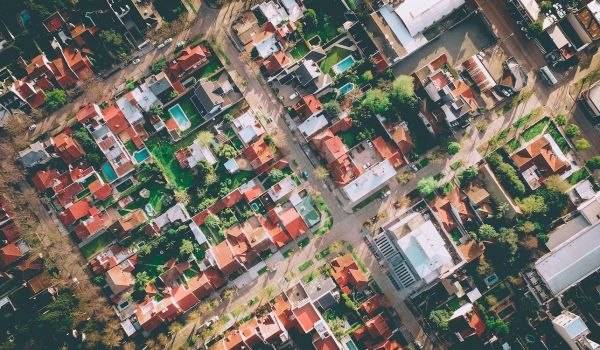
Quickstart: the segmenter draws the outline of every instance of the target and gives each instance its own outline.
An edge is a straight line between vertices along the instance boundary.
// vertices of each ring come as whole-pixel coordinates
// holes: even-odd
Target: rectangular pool
[[[102,164],[101,169],[109,183],[111,183],[117,179],[118,177],[115,171],[112,167],[108,162],[106,162]]]
[[[348,83],[339,88],[339,92],[343,95],[341,96],[345,95],[354,89],[354,84],[350,82],[351,83]]]
[[[355,58],[351,55],[350,55],[345,58],[332,67],[332,69],[336,74],[340,74],[347,70],[348,69],[355,63]]]
[[[178,126],[181,131],[187,130],[191,125],[190,121],[189,120],[184,112],[182,108],[179,104],[177,104],[167,110],[170,114],[175,120]]]
[[[136,163],[140,164],[150,157],[150,154],[147,148],[144,148],[140,150],[133,153],[133,158],[135,159]]]

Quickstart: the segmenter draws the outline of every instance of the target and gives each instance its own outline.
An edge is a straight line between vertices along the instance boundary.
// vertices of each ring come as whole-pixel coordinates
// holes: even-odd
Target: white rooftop
[[[569,44],[569,42],[565,35],[562,31],[558,25],[548,28],[547,32],[550,36],[556,47],[560,49]]]
[[[233,127],[243,143],[247,145],[259,136],[265,133],[265,130],[258,120],[257,120],[250,109],[232,122]]]
[[[401,19],[411,36],[413,37],[422,32],[422,31],[449,14],[461,6],[465,4],[465,0],[406,0],[396,7],[395,12]]]
[[[596,193],[594,197],[579,205],[577,209],[587,221],[590,224],[594,224],[600,221],[600,192]]]
[[[411,232],[398,240],[398,244],[407,259],[420,278],[424,279],[428,283],[433,281],[453,266],[453,261],[449,251],[446,248],[445,242],[431,220],[428,220]]]
[[[553,250],[539,259],[535,264],[535,268],[550,290],[555,296],[560,294],[569,288],[600,268],[600,221],[592,225],[587,227],[558,246]]]
[[[184,205],[180,203],[176,203],[175,205],[170,208],[164,213],[152,221],[160,228],[164,227],[168,224],[176,221],[180,221],[183,223],[189,221],[190,217]]]
[[[281,0],[281,2],[283,6],[286,10],[289,15],[289,18],[291,22],[295,22],[299,19],[303,17],[305,9],[299,5],[297,1],[295,0]]]
[[[187,158],[190,168],[194,168],[200,161],[205,161],[212,165],[216,164],[217,160],[212,152],[207,146],[202,146],[196,141],[189,146],[190,154]]]
[[[541,11],[536,0],[518,0],[529,15],[533,20],[538,20],[540,16],[541,12]]]
[[[272,1],[267,1],[269,2],[264,2],[254,7],[253,9],[258,8],[268,21],[272,22],[274,25],[278,25],[282,22],[288,19],[287,12],[278,5]]]
[[[142,112],[127,99],[127,94],[116,101],[117,105],[123,113],[125,117],[130,124],[133,124],[143,118]]]
[[[401,44],[403,48],[407,51],[407,55],[415,51],[429,42],[422,34],[411,35],[409,31],[396,12],[389,5],[385,5],[379,11],[394,34],[396,38]]]
[[[347,197],[351,202],[357,202],[379,188],[396,175],[396,171],[392,164],[388,160],[384,160],[373,167],[342,188],[343,191]]]
[[[287,177],[283,179],[274,185],[267,191],[269,195],[274,202],[278,201],[289,194],[297,187],[296,184],[291,176],[287,176]]]
[[[143,83],[135,88],[135,89],[131,91],[136,101],[141,109],[148,112],[153,105],[159,100],[150,89],[147,83]]]
[[[273,53],[279,51],[279,47],[277,45],[278,42],[274,34],[271,35],[267,37],[259,43],[258,42],[255,46],[260,57],[264,59],[268,57]]]
[[[236,172],[240,169],[238,164],[236,160],[234,159],[228,159],[224,164],[224,166],[229,173],[232,174]]]
[[[600,0],[593,0],[586,5],[589,10],[591,11],[594,16],[596,20],[596,21],[600,22]]]
[[[562,313],[552,320],[552,323],[556,326],[563,328],[566,332],[570,339],[575,339],[581,336],[589,333],[589,329],[581,317],[578,315],[566,310],[565,309]]]
[[[304,137],[309,137],[328,126],[329,122],[323,114],[315,115],[308,118],[302,123],[298,126],[298,130],[302,133]]]

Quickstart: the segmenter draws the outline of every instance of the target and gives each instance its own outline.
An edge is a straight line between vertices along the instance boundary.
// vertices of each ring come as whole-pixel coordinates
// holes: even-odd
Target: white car
[[[141,59],[140,58],[136,58],[131,62],[135,65],[136,65],[140,63],[141,61]]]
[[[37,125],[35,124],[33,124],[29,126],[28,129],[30,131],[34,131],[37,127]]]
[[[181,41],[177,43],[176,46],[177,48],[181,48],[181,47],[185,46],[186,42],[185,44],[185,41]]]
[[[165,47],[165,43],[159,43],[161,44],[157,45],[157,49],[161,49]]]
[[[162,43],[166,45],[171,43],[172,41],[173,43],[173,38],[168,38]]]

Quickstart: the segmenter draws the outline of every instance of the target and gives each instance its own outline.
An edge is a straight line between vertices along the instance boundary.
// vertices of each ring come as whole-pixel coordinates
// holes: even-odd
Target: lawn
[[[586,168],[580,168],[580,169],[576,171],[567,178],[567,182],[572,185],[574,185],[584,180],[590,176],[590,174],[587,170]]]
[[[105,231],[105,232],[101,234],[91,241],[84,246],[80,248],[81,252],[86,259],[90,258],[92,256],[97,253],[103,248],[107,246],[108,244],[114,240],[113,236],[109,231]]]
[[[348,148],[352,148],[360,142],[357,138],[356,136],[359,131],[355,128],[352,127],[346,131],[339,132],[337,135],[341,138],[343,142]]]
[[[299,60],[306,55],[309,51],[309,49],[306,44],[303,40],[299,40],[295,45],[293,49],[290,52],[291,56],[296,60]]]
[[[185,97],[178,101],[178,105],[179,104],[189,120],[191,124],[190,128],[185,131],[189,132],[199,125],[205,122],[204,118],[202,118],[196,108],[192,103],[189,97]]]
[[[320,252],[315,255],[317,256],[315,256],[317,260],[321,260],[330,254],[331,251],[330,247],[328,247],[326,248]]]
[[[306,270],[314,264],[313,260],[311,259],[310,259],[298,266],[298,270],[301,272],[305,271]]]
[[[313,9],[317,15],[317,22],[316,26],[305,25],[303,28],[303,34],[306,39],[310,39],[317,34],[321,39],[321,45],[323,45],[338,35],[338,28],[341,27],[345,20],[344,15],[343,6],[339,0],[332,0],[328,1],[320,0],[307,0],[304,2],[307,9]]]
[[[174,145],[155,137],[144,141],[147,147],[157,161],[157,164],[169,182],[173,184],[179,189],[184,189],[188,188],[192,185],[193,177],[190,171],[183,170],[173,155],[178,149],[183,147],[183,145],[179,146],[182,143],[178,143]],[[190,144],[193,140],[191,138]]]
[[[336,46],[331,48],[331,49],[327,54],[326,58],[320,63],[320,67],[322,71],[326,74],[334,75],[336,74],[330,74],[333,66],[351,54],[351,51]]]
[[[153,206],[154,216],[160,215],[163,211],[163,205],[166,201],[166,196],[172,196],[172,193],[166,188],[165,184],[160,183],[153,178],[137,187],[139,189],[134,193],[131,194],[134,199],[134,201],[127,206],[126,209],[134,210],[137,209],[144,209],[145,205],[149,203]],[[149,198],[144,198],[139,195],[139,192],[143,189],[147,189],[150,193]]]
[[[523,139],[527,142],[531,141],[532,140],[537,136],[543,133],[549,123],[550,122],[548,118],[544,118],[523,132],[522,135]]]
[[[208,78],[212,76],[223,68],[219,60],[215,59],[210,59],[208,63],[203,67],[198,70],[198,71],[194,73],[194,77],[197,79]]]
[[[523,126],[531,119],[532,115],[533,114],[529,113],[516,121],[516,122],[513,123],[513,127],[518,129],[519,128],[522,126]]]
[[[305,247],[309,242],[309,238],[307,237],[298,242],[298,246],[301,248]]]
[[[518,138],[514,138],[507,143],[508,152],[511,153],[515,151],[519,148],[521,144]]]

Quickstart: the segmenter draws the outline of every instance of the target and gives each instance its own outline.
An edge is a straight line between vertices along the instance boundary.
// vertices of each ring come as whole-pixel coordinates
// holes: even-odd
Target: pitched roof
[[[264,140],[264,137],[260,137],[259,139],[244,149],[243,152],[246,157],[250,162],[253,168],[258,171],[263,168],[269,162],[275,157],[274,153]]]
[[[91,208],[87,200],[83,199],[79,201],[64,209],[64,210],[59,216],[60,220],[64,224],[68,226],[74,223],[78,220],[86,216],[90,213]]]
[[[339,136],[335,135],[334,136],[323,141],[319,149],[322,155],[329,164],[340,158],[348,152],[348,149]]]
[[[290,208],[285,211],[280,213],[279,214],[280,221],[285,230],[292,238],[296,238],[308,231],[308,227],[300,215],[295,208]]]
[[[42,192],[52,187],[55,181],[59,176],[58,170],[54,169],[50,169],[48,170],[41,170],[36,173],[32,178],[32,182],[33,182],[38,192]]]
[[[21,233],[19,229],[14,221],[10,221],[9,223],[3,226],[0,230],[5,238],[8,242],[13,242],[17,240],[21,235]]]
[[[68,164],[83,156],[85,153],[81,147],[78,142],[65,132],[63,132],[51,139],[55,147],[57,152],[62,159]]]
[[[104,200],[111,196],[112,194],[112,189],[110,185],[105,183],[99,178],[98,178],[88,186],[88,190],[89,189],[91,194],[98,200]]]
[[[109,221],[110,219],[107,213],[103,212],[96,215],[94,215],[83,221],[75,227],[75,233],[81,241],[99,232],[107,227],[110,223]]]
[[[129,128],[130,125],[125,116],[122,110],[115,104],[111,104],[102,111],[105,120],[108,126],[115,135],[118,135]]]
[[[540,137],[535,141],[529,144],[512,155],[512,159],[522,172],[534,164],[543,171],[548,171],[555,173],[563,170],[569,167],[569,165],[555,154],[549,140],[544,136]]]
[[[107,271],[105,279],[112,292],[116,295],[119,294],[133,286],[135,283],[134,278],[131,272],[123,270],[121,266],[118,265]]]
[[[24,255],[16,243],[9,243],[0,249],[0,267],[5,267],[11,264]]]
[[[296,112],[301,114],[303,118],[307,118],[322,110],[323,108],[321,103],[319,99],[314,96],[315,95],[310,94],[303,97],[293,107]]]
[[[364,286],[368,283],[368,278],[359,267],[352,255],[346,254],[331,261],[331,265],[333,269],[332,276],[340,287],[343,288],[349,285],[356,288],[360,288]]]
[[[211,252],[213,255],[218,268],[222,271],[224,275],[228,275],[238,270],[241,266],[237,260],[235,259],[227,241],[227,239],[215,246],[211,247]]]
[[[289,65],[293,62],[286,54],[285,52],[281,51],[277,51],[268,57],[263,63],[263,65],[267,73],[271,75],[275,73],[285,67]]]
[[[296,318],[296,320],[301,329],[304,333],[308,333],[314,329],[314,324],[322,319],[319,314],[315,308],[312,303],[308,302],[303,305],[303,306],[293,309],[292,312]]]
[[[402,156],[398,147],[389,143],[381,136],[377,137],[372,142],[376,151],[380,154],[383,159],[389,160],[392,165],[397,168],[401,166],[404,162]]]

